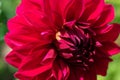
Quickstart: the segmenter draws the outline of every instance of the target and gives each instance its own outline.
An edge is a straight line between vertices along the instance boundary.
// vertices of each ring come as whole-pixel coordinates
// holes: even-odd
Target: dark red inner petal
[[[94,62],[94,58],[93,58],[95,54],[95,44],[96,44],[94,40],[88,32],[89,30],[87,32],[87,29],[82,29],[82,26],[81,28],[78,26],[68,27],[65,25],[63,30],[61,30],[59,36],[58,35],[59,39],[60,40],[56,40],[55,44],[57,48],[58,54],[58,56],[64,60],[65,60],[65,62],[69,65],[76,65],[80,66],[85,70],[89,69],[89,65],[90,65]]]

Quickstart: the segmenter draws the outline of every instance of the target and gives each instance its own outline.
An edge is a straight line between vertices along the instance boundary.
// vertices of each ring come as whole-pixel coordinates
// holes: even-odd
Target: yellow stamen
[[[57,40],[61,40],[60,35],[62,34],[59,32],[56,33],[56,38]]]

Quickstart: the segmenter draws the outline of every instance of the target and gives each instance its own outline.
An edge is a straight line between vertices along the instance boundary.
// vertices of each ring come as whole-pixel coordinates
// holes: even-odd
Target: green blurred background
[[[20,3],[20,0],[1,0],[0,3],[0,80],[15,80],[13,76],[13,75],[16,70],[16,69],[9,65],[5,62],[4,58],[6,54],[10,49],[4,44],[4,39],[3,41],[4,36],[7,31],[7,27],[6,26],[7,20],[15,15],[15,10],[16,6]],[[113,58],[113,62],[110,63],[107,74],[105,77],[99,76],[98,75],[98,80],[120,80],[120,54],[116,55],[112,57]],[[115,12],[116,16],[113,22],[115,22],[120,23],[120,0],[106,0],[107,3],[113,4],[115,8]],[[118,43],[120,46],[120,38],[115,42]]]

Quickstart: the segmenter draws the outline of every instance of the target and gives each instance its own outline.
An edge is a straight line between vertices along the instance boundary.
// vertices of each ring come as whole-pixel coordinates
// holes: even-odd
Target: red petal
[[[93,0],[95,1],[91,0],[86,0],[86,3],[85,8],[86,8],[83,13],[83,14],[80,19],[80,21],[88,21],[95,20],[96,22],[96,20],[101,13],[103,9],[105,4],[104,5],[104,0]]]
[[[99,35],[100,34],[104,34],[112,30],[113,29],[113,25],[108,25],[110,24],[100,27],[91,29],[96,32],[95,33]]]
[[[9,32],[10,31],[15,31],[20,29],[24,29],[29,28],[26,30],[32,30],[33,32],[32,28],[33,28],[32,24],[28,21],[24,15],[16,15],[16,16],[12,18],[7,22]]]
[[[51,70],[50,70],[48,71],[47,71],[33,78],[32,80],[56,80],[53,75]],[[28,79],[28,78],[27,77],[27,79]]]
[[[96,61],[95,65],[96,73],[100,75],[105,76],[107,72],[109,61],[110,63],[111,59],[102,58],[98,58]],[[102,66],[101,67],[101,65],[102,65]]]
[[[17,14],[23,14],[23,13],[28,11],[31,10],[37,10],[41,11],[42,10],[41,5],[37,4],[39,3],[32,2],[29,0],[21,0],[21,4],[17,7],[17,12],[16,10]]]
[[[80,66],[72,66],[71,64],[70,69],[70,74],[68,80],[84,80],[85,79],[84,75],[85,73]]]
[[[17,14],[21,16],[21,15],[25,17],[28,23],[29,22],[31,24],[33,25],[31,26],[38,27],[42,27],[44,30],[44,28],[46,25],[47,23],[47,27],[49,24],[49,27],[46,28],[50,28],[51,24],[53,28],[54,26],[53,30],[55,28],[56,29],[54,24],[52,16],[54,16],[51,14],[55,13],[51,10],[49,0],[23,0],[21,4],[17,9]],[[61,18],[61,17],[62,16],[58,17]]]
[[[36,23],[39,24],[39,21],[41,21],[39,18],[41,17],[41,18],[43,17],[43,18],[45,17],[44,21],[47,23],[47,25],[51,25],[53,23],[53,18],[52,18],[52,9],[51,10],[50,1],[49,0],[30,0],[31,1],[31,3],[35,3],[41,6],[42,9],[42,11],[39,10],[34,10],[34,13],[33,10],[27,12],[31,12],[29,14],[27,13],[29,19],[32,21]],[[36,18],[35,21],[31,19],[34,19],[34,16],[37,16],[35,17]],[[32,16],[32,18],[29,18],[30,17]],[[35,11],[37,11],[35,12]],[[34,6],[35,6],[35,5]],[[31,13],[31,14],[30,14]],[[42,13],[42,14],[41,13]],[[38,18],[37,18],[38,17]]]
[[[39,39],[37,39],[37,37],[36,38],[35,37],[31,37],[34,36],[35,34],[33,35],[32,34],[27,35],[27,34],[23,34],[23,33],[21,33],[17,30],[16,32],[12,32],[7,34],[5,37],[5,40],[6,42],[11,48],[20,47],[22,46],[29,43],[36,43],[39,42]],[[18,32],[17,31],[18,31]],[[29,32],[28,33],[29,33]],[[17,36],[17,37],[16,37]]]
[[[10,52],[6,57],[6,61],[13,66],[17,68],[18,68],[21,63],[21,62],[24,57],[23,58],[21,53],[21,55],[14,51]]]
[[[96,71],[93,65],[92,65],[89,71],[86,71],[85,76],[84,74],[84,79],[82,80],[97,80],[97,76]]]
[[[59,27],[62,27],[64,22],[64,10],[68,3],[69,2],[71,1],[68,0],[51,0],[50,3],[52,16],[53,20],[55,25]],[[49,14],[48,13],[48,15],[49,15]]]
[[[13,47],[20,46],[30,43],[36,43],[42,41],[47,43],[51,41],[52,40],[49,40],[54,38],[54,33],[55,35],[54,31],[51,30],[49,26],[48,28],[48,25],[44,24],[41,20],[39,22],[39,19],[42,19],[36,16],[34,16],[34,18],[29,14],[28,16],[27,13],[25,13],[26,17],[23,15],[19,15],[15,17],[10,20],[9,19],[8,25],[9,33],[5,36],[5,40],[8,45],[13,48]],[[46,34],[43,34],[44,33]]]
[[[68,4],[65,10],[66,22],[75,20],[79,19],[82,14],[83,10],[84,2],[84,0],[71,0]]]
[[[118,38],[119,34],[120,27],[118,25],[114,24],[111,25],[112,29],[109,30],[108,28],[109,31],[105,32],[107,33],[98,34],[95,36],[96,40],[100,41],[98,42],[109,41],[114,41]],[[104,31],[104,30],[103,29],[103,31]]]
[[[69,73],[69,69],[68,65],[67,65],[61,60],[55,60],[54,64],[53,65],[53,74],[56,79],[57,80],[67,80],[68,77],[70,72]]]
[[[79,66],[70,66],[70,75],[68,79],[69,80],[97,80],[97,76],[96,71],[94,67],[94,65],[90,66],[92,67],[89,66],[89,70],[85,71],[86,70],[82,70],[84,69]]]
[[[117,28],[117,30],[120,34],[120,24],[115,23],[114,26],[118,27]]]
[[[53,23],[54,25],[58,26],[58,28],[62,27],[63,23],[63,18],[64,20],[63,16],[63,13],[64,9],[69,1],[67,0],[56,0],[58,1],[54,0],[50,0],[52,1],[46,0],[39,0],[41,1],[37,0],[31,0],[32,2],[37,4],[41,5],[43,12],[46,12],[44,14],[49,18],[49,22]]]
[[[27,22],[25,18],[21,15],[22,16],[17,16],[8,21],[8,25],[9,33],[5,36],[5,40],[9,46],[13,48],[13,47],[18,46],[22,46],[20,45],[26,44],[26,41],[28,44],[28,41],[34,41],[39,40],[38,37],[39,39],[39,34],[35,32],[37,31],[33,30],[31,25]],[[33,33],[35,34],[30,34]],[[35,37],[36,35],[36,39]]]
[[[15,47],[15,49],[9,53],[6,57],[6,61],[10,64],[13,65],[13,66],[18,68],[21,64],[23,59],[27,56],[30,50],[33,46],[31,45],[26,45],[19,47]]]
[[[23,15],[30,24],[31,22],[31,24],[33,27],[34,28],[38,30],[36,31],[41,30],[43,31],[44,30],[53,30],[51,29],[56,30],[56,26],[54,26],[54,25],[49,19],[49,17],[44,14],[44,13],[37,10],[31,11],[33,10],[29,11],[28,11],[23,14]],[[52,19],[52,18],[51,17],[51,19]]]
[[[33,77],[24,77],[21,75],[19,75],[19,79],[22,80],[56,80],[54,78],[50,78],[51,76],[51,71],[49,70],[37,76]],[[16,76],[16,75],[15,74],[15,76]]]
[[[106,53],[111,56],[116,54],[120,52],[120,47],[113,42],[109,41],[105,41],[107,42],[102,42],[102,46],[99,48],[105,53]]]
[[[105,76],[107,71],[109,62],[111,62],[113,60],[109,58],[105,53],[98,49],[96,51],[95,63],[94,67],[95,65],[95,69],[97,74]]]
[[[32,50],[31,49],[31,53],[29,53],[29,55],[25,58],[24,59],[22,62],[22,64],[20,66],[18,71],[15,75],[17,78],[22,79],[20,78],[31,77],[32,78],[36,76],[44,74],[46,72],[52,68],[52,66],[54,59],[56,56],[56,55],[53,49],[50,49],[48,52],[48,49],[43,48],[43,46],[35,48]],[[49,56],[46,57],[47,54],[51,54],[50,53],[54,55],[47,57]],[[44,80],[47,78],[48,78],[46,74],[46,77],[44,77]]]
[[[114,9],[112,5],[105,5],[103,12],[102,12],[100,17],[99,18],[95,23],[96,24],[92,24],[95,25],[96,27],[100,26],[103,26],[107,24],[113,20],[114,18]]]

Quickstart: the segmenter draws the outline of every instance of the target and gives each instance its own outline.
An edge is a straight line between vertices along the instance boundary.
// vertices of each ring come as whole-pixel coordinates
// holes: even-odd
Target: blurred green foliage
[[[7,31],[7,20],[15,15],[15,11],[16,7],[19,3],[21,1],[17,0],[1,0],[0,3],[0,80],[15,80],[13,76],[13,75],[16,70],[12,67],[10,66],[6,63],[5,62],[4,57],[1,51],[2,51],[4,42],[3,38]],[[102,76],[98,76],[98,80],[120,80],[120,54],[116,55],[112,57],[113,58],[113,62],[111,62],[108,69],[107,76],[103,77]],[[120,23],[120,0],[106,0],[107,3],[113,4],[113,5],[115,8],[115,20],[112,22]],[[120,37],[116,42],[120,44]]]
[[[98,80],[120,80],[120,54],[118,54],[112,57],[113,61],[113,62],[110,63],[108,68],[107,75],[105,77],[99,76],[98,75]],[[112,4],[113,4],[115,11],[115,18],[113,22],[114,23],[120,23],[120,0],[106,0],[107,3]],[[116,42],[117,43],[120,45],[120,36]]]
[[[15,80],[13,76],[13,75],[15,71],[15,69],[7,64],[6,62],[5,64],[4,55],[3,57],[4,53],[3,55],[2,51],[4,43],[4,39],[3,41],[4,37],[5,33],[6,35],[7,29],[7,20],[15,15],[15,9],[19,2],[19,0],[1,0],[0,3],[0,80]]]

